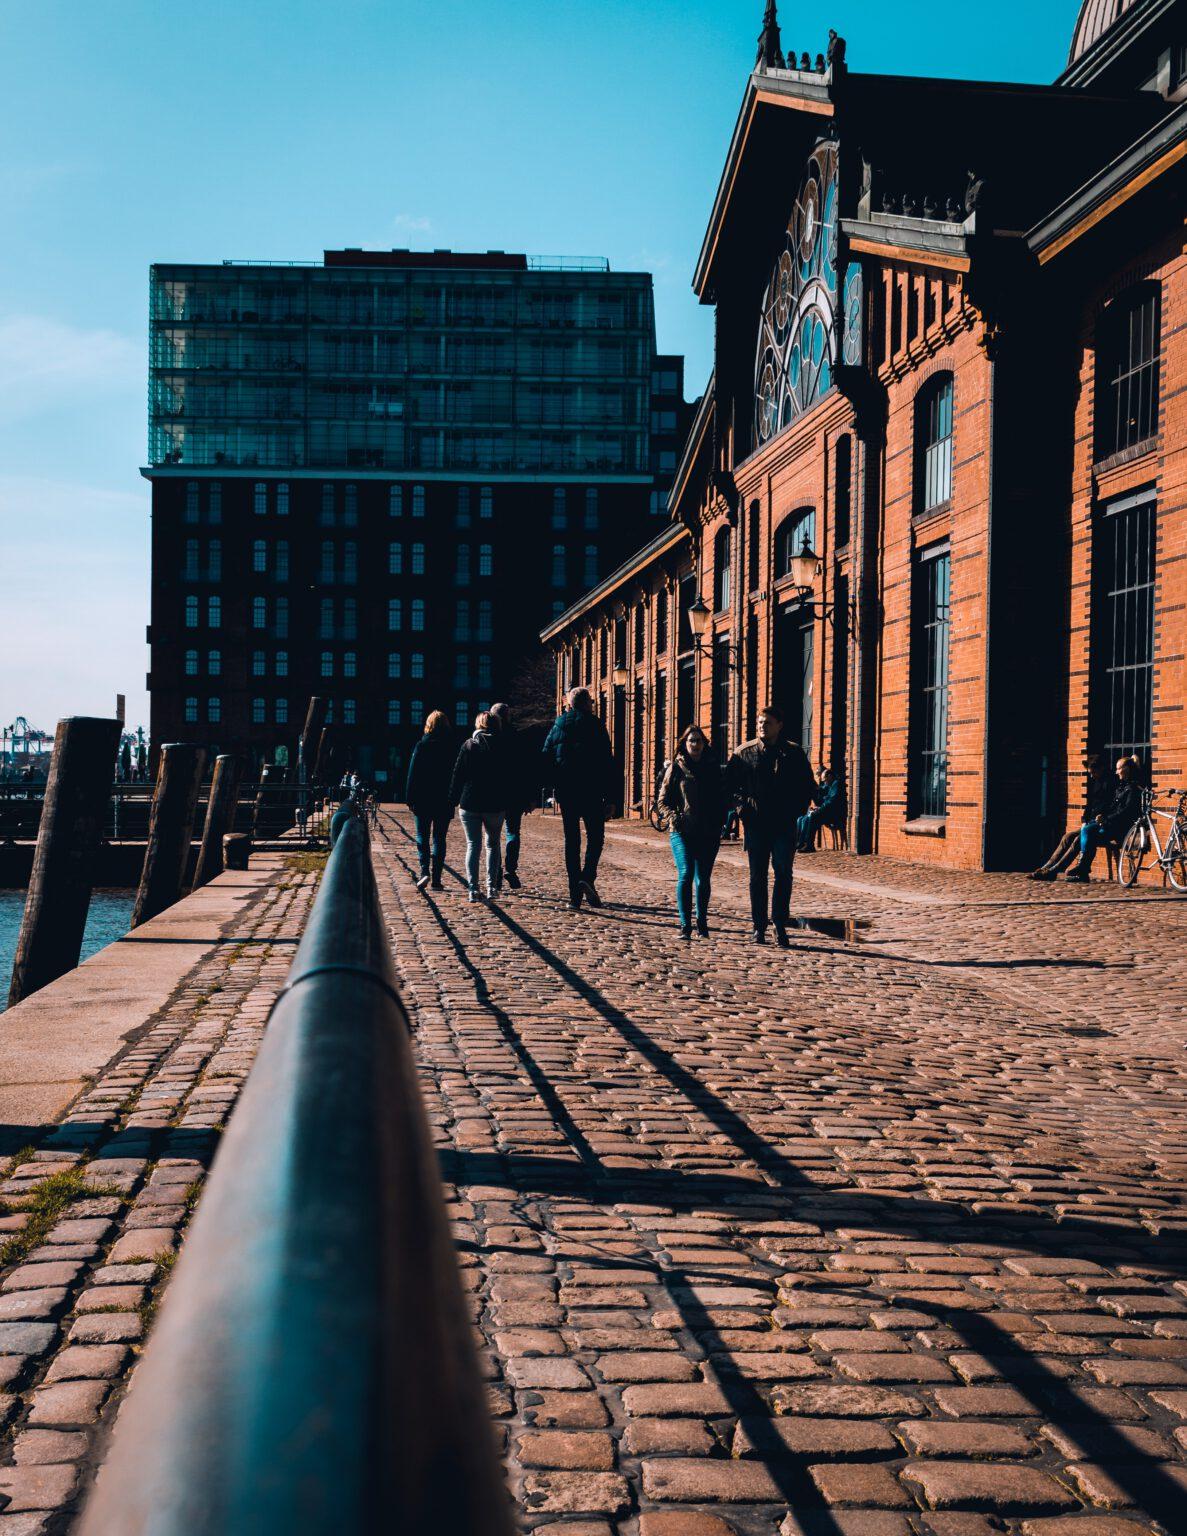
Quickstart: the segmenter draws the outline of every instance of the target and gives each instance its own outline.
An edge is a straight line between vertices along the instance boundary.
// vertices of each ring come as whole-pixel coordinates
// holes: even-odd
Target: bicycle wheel
[[[1172,828],[1164,858],[1164,866],[1175,889],[1181,892],[1187,892],[1187,840],[1181,823],[1176,823]]]
[[[1119,883],[1125,888],[1131,888],[1136,882],[1145,860],[1147,851],[1145,844],[1145,829],[1140,822],[1130,828],[1123,841],[1118,858],[1117,875]]]

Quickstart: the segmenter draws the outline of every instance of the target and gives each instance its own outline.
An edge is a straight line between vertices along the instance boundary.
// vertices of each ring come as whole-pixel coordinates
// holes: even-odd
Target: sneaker
[[[752,939],[754,943],[760,945],[765,944],[766,940],[765,930],[755,928],[752,933]]]
[[[1056,877],[1056,871],[1039,868],[1029,873],[1026,877],[1031,880],[1040,882],[1053,881]]]
[[[580,889],[585,899],[591,907],[596,909],[602,907],[602,901],[592,881],[583,878],[580,882]]]
[[[692,931],[691,927],[682,927],[680,931],[681,939],[685,941],[691,941]]]
[[[482,898],[480,892],[475,888],[470,888],[468,892],[468,900],[471,904],[480,902]]]
[[[509,888],[513,890],[519,890],[521,887],[521,882],[517,874],[514,871],[508,870],[505,873],[506,882]]]
[[[568,910],[573,913],[580,911],[581,904],[579,900],[573,900],[571,899],[568,904]]]
[[[429,886],[430,877],[426,874],[422,874],[416,880],[415,884],[418,891],[422,892]]]
[[[444,889],[443,882],[440,876],[435,876],[431,879],[430,888],[434,891],[441,891]]]
[[[1065,876],[1065,880],[1076,883],[1088,883],[1089,875],[1085,872],[1072,869],[1067,872]]]
[[[709,934],[709,929],[707,920],[703,919],[698,919],[696,925],[696,930],[699,936],[708,938]]]
[[[778,948],[785,949],[789,948],[789,941],[787,933],[785,929],[781,927],[776,927],[775,932],[775,941]]]
[[[498,885],[488,886],[486,892],[486,898],[491,901],[496,900],[500,893],[500,889]]]

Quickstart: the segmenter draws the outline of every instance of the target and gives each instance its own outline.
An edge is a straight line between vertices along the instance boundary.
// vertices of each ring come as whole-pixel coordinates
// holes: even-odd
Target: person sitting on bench
[[[1138,761],[1132,756],[1117,760],[1116,767],[1118,781],[1108,807],[1104,813],[1081,828],[1080,843],[1080,857],[1075,866],[1067,871],[1066,881],[1087,882],[1096,850],[1109,844],[1120,844],[1141,813],[1141,792],[1138,780]]]
[[[819,785],[819,799],[817,805],[798,819],[798,852],[814,852],[816,833],[821,826],[842,830],[846,819],[846,807],[844,791],[839,778],[830,766],[821,770]]]
[[[1085,760],[1088,778],[1083,812],[1074,829],[1066,833],[1053,853],[1043,864],[1029,874],[1027,878],[1039,881],[1051,881],[1071,864],[1080,850],[1082,827],[1107,813],[1118,783],[1116,776],[1110,771],[1102,754],[1092,753]]]

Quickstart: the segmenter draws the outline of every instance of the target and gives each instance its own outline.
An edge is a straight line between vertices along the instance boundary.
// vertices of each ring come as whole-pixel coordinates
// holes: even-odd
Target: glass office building
[[[200,740],[212,749],[240,751],[254,764],[292,762],[309,695],[326,695],[341,756],[393,791],[428,712],[440,707],[460,729],[486,704],[508,694],[537,650],[537,631],[635,548],[654,508],[663,505],[687,422],[682,359],[657,354],[650,274],[613,272],[605,261],[539,260],[509,253],[327,251],[323,264],[156,265],[151,270],[149,463],[144,472],[153,484],[151,695],[153,740]]]

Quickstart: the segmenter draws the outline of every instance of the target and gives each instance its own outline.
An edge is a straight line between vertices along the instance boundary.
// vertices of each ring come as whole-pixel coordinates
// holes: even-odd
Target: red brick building
[[[773,699],[816,763],[833,763],[848,782],[850,847],[969,868],[1028,867],[1079,812],[1085,749],[1137,751],[1163,786],[1187,776],[1187,489],[1187,286],[1183,217],[1187,164],[1187,0],[1084,0],[1065,73],[1050,87],[885,76],[848,69],[844,41],[831,35],[827,56],[785,55],[771,3],[693,278],[698,298],[716,308],[716,364],[669,497],[672,527],[542,632],[558,656],[558,688],[580,680],[598,693],[624,768],[624,804],[644,810],[679,727],[697,717],[725,752],[753,734],[758,708]]]

